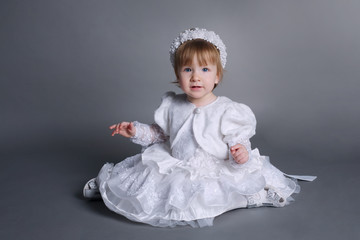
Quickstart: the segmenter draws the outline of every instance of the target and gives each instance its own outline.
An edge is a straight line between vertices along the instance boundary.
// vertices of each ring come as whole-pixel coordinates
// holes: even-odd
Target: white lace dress
[[[231,128],[232,134],[223,135],[222,141],[231,146],[238,142],[245,145],[250,153],[250,160],[244,164],[236,164],[228,153],[226,158],[221,159],[203,149],[208,147],[207,142],[211,145],[213,136],[207,134],[202,125],[196,125],[198,116],[212,109],[221,114],[219,122],[209,124],[221,125],[226,123],[230,127],[229,120],[224,120],[226,112],[238,113],[225,117],[231,119],[237,116],[243,123],[245,118],[255,121],[251,112],[244,113],[244,105],[229,106],[228,111],[219,110],[224,101],[228,107],[229,99],[219,96],[216,101],[198,109],[183,96],[168,92],[163,98],[162,104],[155,113],[155,124],[148,125],[135,122],[136,134],[132,141],[144,146],[144,152],[125,159],[115,165],[108,163],[103,166],[96,180],[103,200],[109,209],[126,217],[131,220],[161,227],[191,224],[194,228],[212,225],[214,217],[232,209],[267,205],[283,206],[292,201],[291,194],[299,192],[299,187],[295,180],[284,176],[282,172],[269,163],[268,158],[260,155],[257,149],[251,150],[249,136],[255,130],[246,126],[246,132],[243,125],[238,132]],[[175,126],[177,106],[180,101],[180,115],[186,115],[175,130],[170,130],[172,122]],[[197,134],[201,134],[210,140],[204,143]],[[221,127],[220,134],[227,132]],[[168,124],[170,128],[163,125]]]

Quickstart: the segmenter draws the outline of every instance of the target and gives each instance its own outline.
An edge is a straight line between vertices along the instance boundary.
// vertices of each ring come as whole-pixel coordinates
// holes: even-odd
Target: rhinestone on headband
[[[172,65],[174,66],[175,57],[175,53],[178,48],[180,45],[189,40],[198,39],[202,39],[207,41],[213,44],[220,52],[220,57],[221,63],[223,68],[225,68],[226,62],[227,53],[226,52],[226,48],[224,44],[220,38],[215,32],[206,30],[207,29],[192,28],[180,33],[178,37],[174,39],[171,45],[170,46],[170,60]]]

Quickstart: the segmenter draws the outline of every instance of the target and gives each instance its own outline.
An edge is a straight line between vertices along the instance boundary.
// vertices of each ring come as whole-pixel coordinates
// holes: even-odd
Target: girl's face
[[[212,92],[215,84],[219,83],[219,77],[217,73],[217,68],[215,64],[211,64],[207,63],[205,66],[201,66],[198,61],[196,54],[191,64],[186,66],[181,66],[179,70],[179,77],[178,81],[181,88],[187,96],[189,101],[198,106],[203,106],[213,101],[216,97]]]

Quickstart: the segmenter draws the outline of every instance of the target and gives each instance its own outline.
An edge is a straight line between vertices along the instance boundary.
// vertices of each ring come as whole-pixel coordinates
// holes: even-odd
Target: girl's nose
[[[199,76],[196,71],[194,71],[191,78],[191,81],[199,81],[199,79],[200,81]]]

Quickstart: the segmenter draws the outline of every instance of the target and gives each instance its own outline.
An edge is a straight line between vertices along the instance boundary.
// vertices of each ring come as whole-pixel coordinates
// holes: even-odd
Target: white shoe
[[[286,205],[286,201],[271,188],[267,187],[263,188],[265,189],[257,193],[252,195],[247,196],[247,208],[262,207],[260,206],[269,207],[283,207]]]
[[[283,207],[287,204],[286,203],[285,199],[276,193],[273,188],[266,187],[265,190],[267,192],[266,197],[266,201],[264,201],[263,206]]]
[[[95,178],[91,179],[90,179],[85,185],[83,189],[83,194],[84,198],[91,199],[100,199],[101,197],[101,193],[100,195],[99,189],[97,185],[96,180]]]
[[[263,191],[259,191],[261,192],[251,195],[249,195],[245,198],[247,198],[247,208],[251,208],[260,207],[262,206],[262,199],[265,198],[261,195],[265,195],[263,193]]]

